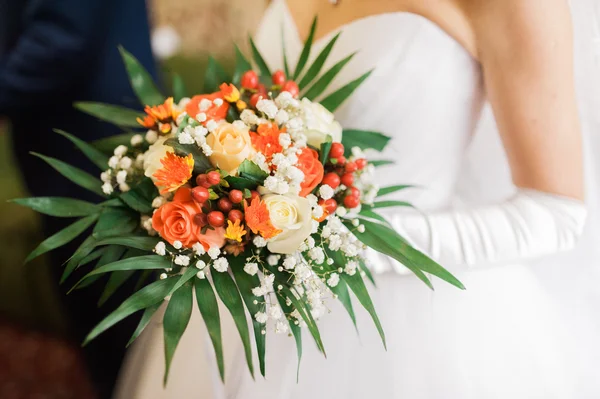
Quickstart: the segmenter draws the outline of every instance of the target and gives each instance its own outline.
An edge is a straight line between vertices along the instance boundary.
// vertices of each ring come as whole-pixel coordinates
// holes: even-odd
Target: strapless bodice
[[[396,161],[394,165],[380,168],[377,179],[381,186],[402,183],[421,185],[422,189],[396,194],[423,209],[443,208],[450,203],[466,149],[480,116],[483,94],[480,66],[460,44],[430,20],[415,14],[404,12],[397,12],[361,18],[345,25],[315,42],[309,63],[338,31],[342,32],[323,69],[327,69],[353,52],[358,52],[331,84],[323,97],[373,68],[372,74],[336,112],[336,117],[345,128],[379,131],[393,137],[385,153],[371,157]],[[290,65],[294,65],[302,49],[302,44],[296,27],[284,0],[275,0],[268,9],[256,34],[256,43],[271,69],[282,68],[283,62],[282,50],[284,42]]]

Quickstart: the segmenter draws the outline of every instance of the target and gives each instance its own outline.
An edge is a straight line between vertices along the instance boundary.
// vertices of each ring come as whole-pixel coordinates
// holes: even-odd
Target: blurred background
[[[0,116],[0,398],[74,398],[97,397],[81,365],[79,343],[68,339],[68,322],[47,256],[43,256],[25,265],[23,260],[43,239],[39,216],[30,210],[7,202],[11,198],[29,196],[12,150],[10,125]],[[212,54],[227,67],[231,67],[233,58],[233,44],[238,43],[242,50],[246,49],[247,36],[252,33],[269,1],[265,0],[147,0],[151,26],[151,42],[160,78],[166,87],[170,87],[172,73],[176,73],[183,77],[189,94],[200,90],[208,55]],[[46,382],[35,381],[40,390],[27,393],[21,385],[31,385],[32,379],[37,379],[45,374]],[[62,364],[53,366],[47,362],[52,358],[61,359]],[[61,378],[71,373],[71,381],[61,382]],[[36,362],[41,364],[42,372],[35,367]],[[0,0],[0,14],[4,3]],[[49,388],[43,388],[44,382]]]

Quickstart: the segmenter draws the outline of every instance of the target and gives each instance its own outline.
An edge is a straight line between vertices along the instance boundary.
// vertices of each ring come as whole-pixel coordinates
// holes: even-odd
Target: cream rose
[[[223,123],[207,136],[206,141],[213,151],[209,159],[212,165],[226,171],[230,174],[235,174],[239,166],[245,159],[249,159],[253,156],[255,152],[252,146],[248,128],[244,128],[230,123]]]
[[[305,239],[311,234],[312,228],[312,220],[311,207],[309,201],[305,198],[290,194],[284,195],[268,194],[262,198],[269,211],[271,222],[276,229],[283,230],[280,234],[269,240],[267,247],[272,253],[291,254],[297,250]]]
[[[326,142],[327,136],[331,136],[333,142],[341,142],[342,136],[342,126],[334,119],[334,115],[319,103],[313,102],[305,98],[301,103],[302,117],[305,128],[304,134],[306,135],[308,144],[318,149],[325,140]]]
[[[144,172],[145,176],[149,177],[154,181],[156,180],[153,176],[158,169],[162,168],[161,159],[165,157],[168,152],[174,152],[173,148],[164,144],[165,142],[171,136],[160,136],[154,144],[151,145],[144,155],[144,160],[143,164]]]

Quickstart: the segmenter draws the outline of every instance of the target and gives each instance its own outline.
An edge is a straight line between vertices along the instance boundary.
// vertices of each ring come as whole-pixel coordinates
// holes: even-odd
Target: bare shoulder
[[[473,32],[478,54],[484,58],[491,52],[531,53],[537,54],[553,51],[564,47],[569,48],[572,41],[572,28],[568,0],[453,0],[468,18]]]

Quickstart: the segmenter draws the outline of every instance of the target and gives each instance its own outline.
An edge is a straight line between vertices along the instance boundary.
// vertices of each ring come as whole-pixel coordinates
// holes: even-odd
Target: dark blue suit
[[[157,75],[150,46],[147,8],[144,0],[0,0],[0,24],[6,28],[0,35],[0,116],[8,116],[11,121],[15,153],[30,192],[35,196],[60,196],[75,197],[97,201],[94,197],[63,178],[48,166],[27,152],[34,151],[61,159],[95,174],[99,173],[63,138],[52,132],[52,128],[60,128],[89,141],[117,133],[115,129],[73,109],[72,104],[76,101],[99,101],[141,109],[131,89],[117,48],[120,44],[135,55],[151,74]],[[124,347],[134,327],[124,324],[120,330],[109,331],[86,349],[87,360],[102,397],[109,397],[124,351]],[[123,295],[97,311],[96,303],[103,285],[97,283],[90,289],[80,290],[66,298],[65,303],[70,314],[75,339],[79,340],[110,310],[116,308]],[[54,271],[60,276],[61,265],[75,249],[71,246],[55,253],[52,257]],[[45,234],[52,234],[72,220],[45,219]]]

